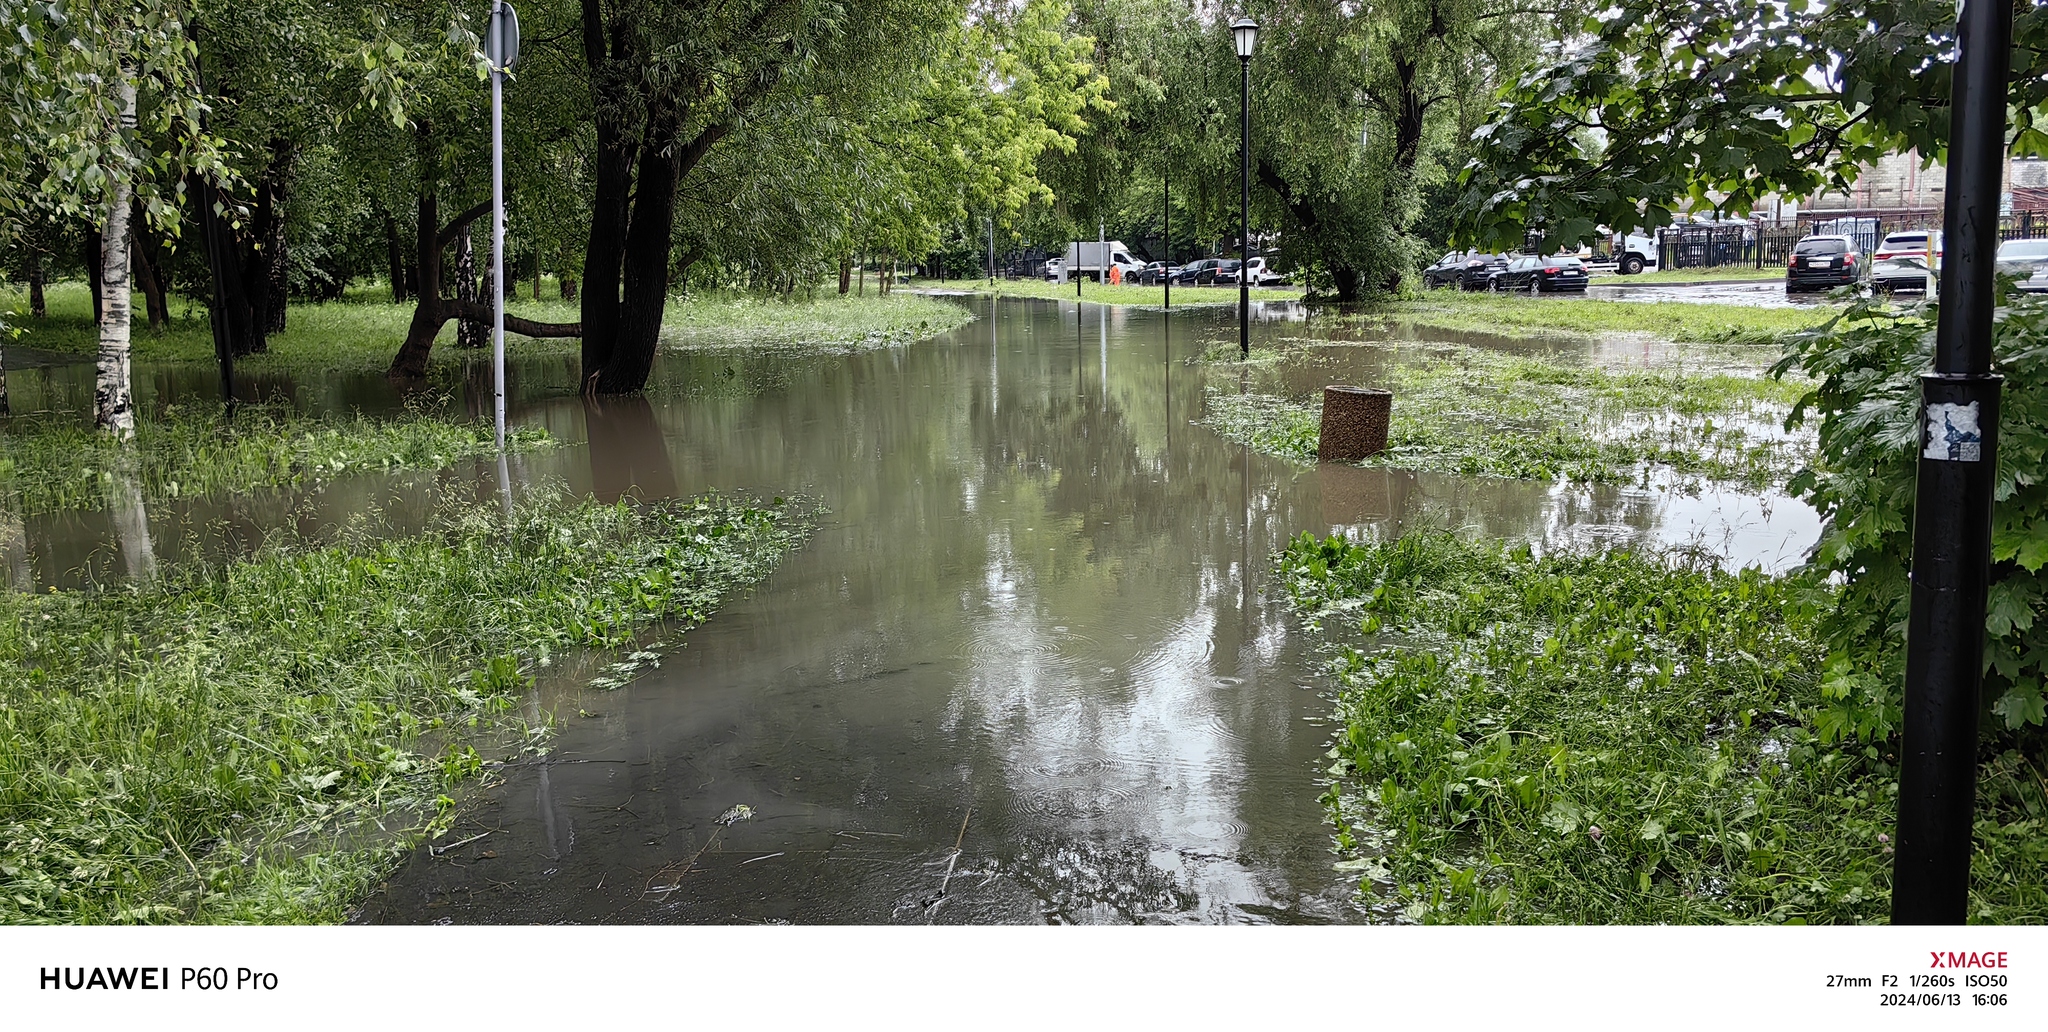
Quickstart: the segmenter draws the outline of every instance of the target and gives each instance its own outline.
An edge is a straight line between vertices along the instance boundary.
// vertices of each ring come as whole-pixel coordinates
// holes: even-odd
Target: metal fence
[[[1864,252],[1875,250],[1890,233],[1918,230],[1940,230],[1944,214],[1938,210],[1917,211],[1801,213],[1796,220],[1783,223],[1760,220],[1745,224],[1683,225],[1667,227],[1658,233],[1660,268],[1683,269],[1784,264],[1799,240],[1811,235],[1842,235],[1851,237]],[[2000,240],[2048,238],[2048,210],[2029,210],[2000,215]]]

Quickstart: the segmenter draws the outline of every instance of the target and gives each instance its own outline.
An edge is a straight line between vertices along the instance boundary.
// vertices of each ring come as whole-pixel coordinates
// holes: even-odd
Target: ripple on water
[[[1066,779],[1090,777],[1103,773],[1115,766],[1112,760],[1099,757],[1090,757],[1061,762],[1036,764],[1025,769],[1030,773],[1044,779]]]
[[[1066,821],[1099,819],[1132,810],[1141,796],[1136,788],[1122,785],[1089,784],[1085,785],[1055,786],[1021,793],[1017,803],[1017,810],[1033,817]]]

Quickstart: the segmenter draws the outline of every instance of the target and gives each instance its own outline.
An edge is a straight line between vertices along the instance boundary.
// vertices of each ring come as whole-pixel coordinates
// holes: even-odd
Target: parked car
[[[1941,255],[1942,244],[1940,231],[1912,230],[1896,232],[1887,235],[1872,252],[1871,257],[1874,263],[1908,255],[1928,256],[1931,242],[1933,255]]]
[[[1202,281],[1202,277],[1206,275],[1213,280],[1214,269],[1219,259],[1203,259],[1181,266],[1173,281],[1175,285],[1194,285]]]
[[[1995,261],[1996,271],[2000,274],[2007,274],[2029,277],[2048,265],[2048,239],[2017,239],[2004,241],[1999,247]]]
[[[1901,291],[1925,291],[1930,268],[1926,254],[1897,253],[1892,257],[1875,259],[1872,265],[1871,282],[1873,290],[1887,293]]]
[[[1047,260],[1045,267],[1045,278],[1049,281],[1056,281],[1060,279],[1061,270],[1064,264],[1064,259],[1055,257]]]
[[[1467,260],[1467,252],[1454,251],[1445,255],[1436,262],[1421,271],[1424,289],[1436,289],[1458,284],[1462,277]]]
[[[1197,285],[1215,285],[1224,281],[1220,278],[1226,273],[1230,274],[1233,278],[1240,262],[1235,259],[1212,259],[1208,267],[1199,273],[1195,281]]]
[[[1521,256],[1510,261],[1503,267],[1492,272],[1488,289],[1498,291],[1527,291],[1537,293],[1568,292],[1585,292],[1590,279],[1582,262],[1574,256]]]
[[[1504,255],[1473,252],[1467,255],[1467,260],[1458,284],[1461,290],[1483,290],[1488,288],[1488,281],[1493,273],[1506,267],[1515,255]]]
[[[1249,284],[1253,286],[1267,286],[1283,282],[1283,277],[1269,268],[1267,259],[1260,257],[1254,257],[1247,262]],[[1235,262],[1227,262],[1228,268],[1220,268],[1215,278],[1216,285],[1238,285],[1239,277]]]
[[[1788,260],[1786,284],[1787,293],[1823,290],[1860,283],[1869,266],[1853,240],[1845,235],[1817,235],[1806,237],[1798,242]]]
[[[1153,286],[1168,282],[1180,272],[1180,267],[1164,262],[1155,261],[1147,264],[1130,278],[1140,285]]]

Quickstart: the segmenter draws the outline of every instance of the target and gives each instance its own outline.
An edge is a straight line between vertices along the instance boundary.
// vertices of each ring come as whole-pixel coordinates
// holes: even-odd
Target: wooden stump
[[[1392,394],[1389,390],[1354,386],[1326,385],[1319,440],[1318,457],[1321,461],[1356,462],[1386,449],[1391,413]]]

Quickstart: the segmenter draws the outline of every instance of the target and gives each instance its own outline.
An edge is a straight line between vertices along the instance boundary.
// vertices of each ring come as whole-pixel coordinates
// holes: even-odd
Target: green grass
[[[1533,297],[1439,290],[1344,315],[1339,321],[1359,328],[1404,324],[1514,336],[1602,337],[1623,334],[1694,343],[1779,345],[1787,335],[1810,330],[1835,318],[1843,310],[1835,305],[1764,308],[1724,304],[1612,301],[1580,297]]]
[[[442,468],[460,460],[496,454],[494,427],[489,422],[450,420],[414,412],[387,421],[361,416],[315,418],[278,406],[242,406],[230,417],[217,404],[142,412],[133,445],[125,448],[109,436],[71,418],[24,416],[7,421],[0,437],[0,500],[23,514],[61,509],[97,509],[106,504],[108,487],[124,468],[131,468],[147,503],[174,498],[248,493],[254,489],[304,484],[362,472]],[[508,427],[507,448],[514,451],[550,446],[554,441],[543,427]]]
[[[981,280],[920,281],[915,285],[921,288],[958,290],[995,296],[1074,300],[1077,296],[1075,283],[1061,285],[1040,279],[998,280],[994,285]],[[1165,301],[1165,288],[1122,285],[1107,285],[1085,282],[1080,285],[1079,299],[1091,303],[1126,305],[1159,306]],[[1237,287],[1187,287],[1176,285],[1172,291],[1173,306],[1234,305],[1238,297]],[[1300,300],[1305,294],[1299,288],[1253,288],[1250,293],[1254,300]]]
[[[1321,625],[1353,627],[1366,637],[1335,664],[1341,683],[1327,805],[1345,870],[1360,872],[1367,901],[1410,920],[1433,923],[1872,923],[1887,919],[1896,792],[1895,745],[1828,744],[1816,730],[1824,650],[1813,624],[1834,591],[1819,576],[1724,572],[1682,555],[1619,552],[1531,555],[1529,548],[1424,533],[1381,544],[1298,538],[1281,558],[1296,603]],[[1976,922],[2041,923],[2048,913],[2048,784],[2036,761],[2009,752],[1983,765],[1970,912]]]
[[[973,319],[963,306],[916,295],[840,297],[832,293],[788,300],[709,292],[671,303],[664,316],[664,342],[666,347],[727,347],[775,344],[819,350],[844,350],[904,343],[950,330]],[[357,288],[337,302],[291,305],[285,332],[271,336],[267,353],[237,360],[244,368],[384,368],[396,353],[405,335],[414,306],[392,304],[383,289]],[[47,319],[10,318],[25,331],[21,344],[56,352],[91,355],[97,348],[97,329],[91,318],[91,296],[84,283],[53,284],[47,291]],[[206,313],[174,297],[170,325],[151,331],[139,318],[132,335],[135,359],[146,362],[214,362],[214,346]],[[519,300],[507,305],[508,312],[541,322],[575,322],[581,318],[577,302]],[[507,333],[507,350],[513,354],[577,354],[581,344],[574,338],[535,339]],[[432,354],[437,364],[453,364],[476,354],[456,347],[453,322],[444,326]],[[0,309],[26,310],[25,298],[18,291],[0,293]]]
[[[489,769],[476,747],[543,748],[546,734],[513,716],[532,679],[568,649],[621,647],[658,619],[686,626],[701,620],[727,595],[759,580],[800,540],[806,518],[780,502],[766,508],[708,495],[650,508],[542,499],[523,504],[509,519],[490,506],[460,509],[432,532],[390,541],[347,540],[329,547],[279,544],[245,563],[174,571],[156,583],[94,592],[0,593],[0,923],[332,922],[407,844],[447,827],[450,788]]]
[[[1367,464],[1465,475],[1596,483],[1642,483],[1655,476],[1689,488],[1710,482],[1738,484],[1756,491],[1785,482],[1812,457],[1810,435],[1790,436],[1771,432],[1806,388],[1802,382],[1672,368],[1610,370],[1537,356],[1518,356],[1476,347],[1447,346],[1421,350],[1422,359],[1389,363],[1375,385],[1395,392],[1388,450],[1367,460]],[[1299,399],[1212,389],[1205,423],[1227,438],[1299,463],[1315,462],[1322,398]],[[1286,360],[1288,352],[1255,353],[1254,360]]]

